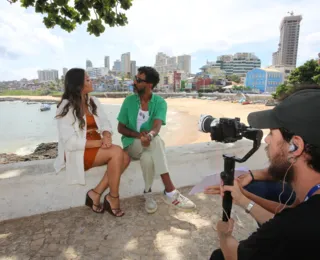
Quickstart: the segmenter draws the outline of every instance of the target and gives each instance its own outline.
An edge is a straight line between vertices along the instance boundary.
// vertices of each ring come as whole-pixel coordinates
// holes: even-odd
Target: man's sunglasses
[[[146,82],[147,82],[147,81],[140,78],[136,76],[135,75],[135,79],[137,83]]]

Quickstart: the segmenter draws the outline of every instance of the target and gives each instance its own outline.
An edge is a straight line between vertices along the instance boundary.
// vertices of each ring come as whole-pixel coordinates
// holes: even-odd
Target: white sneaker
[[[171,197],[170,198],[167,194],[166,196],[165,190],[162,196],[163,199],[165,203],[174,207],[178,209],[187,210],[194,210],[196,207],[196,205],[189,199],[184,196],[177,190],[176,190],[175,194]]]
[[[144,193],[145,203],[145,209],[147,212],[147,213],[151,214],[156,212],[157,210],[157,204],[153,197],[153,193],[151,192],[147,192],[149,193]]]

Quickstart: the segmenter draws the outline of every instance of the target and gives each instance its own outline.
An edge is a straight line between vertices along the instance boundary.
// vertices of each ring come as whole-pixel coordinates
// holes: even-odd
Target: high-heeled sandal
[[[97,213],[99,214],[104,212],[104,210],[102,207],[101,209],[101,205],[98,205],[94,204],[93,200],[92,199],[89,195],[89,192],[92,191],[97,194],[101,196],[102,195],[98,193],[93,189],[92,189],[88,191],[86,195],[85,205],[91,208],[93,212]],[[97,209],[95,211],[93,208],[94,205]]]
[[[110,202],[107,199],[108,194],[111,198],[118,199],[119,197],[120,196],[115,197],[110,194],[110,191],[104,198],[104,210],[105,210],[112,215],[116,217],[121,217],[125,215],[125,214],[123,211],[121,215],[118,215],[118,213],[122,211],[120,208],[112,209],[111,206]],[[116,213],[113,212],[116,211]]]

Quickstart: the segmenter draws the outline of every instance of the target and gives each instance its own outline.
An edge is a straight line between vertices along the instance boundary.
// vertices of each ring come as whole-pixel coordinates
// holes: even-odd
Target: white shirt
[[[137,118],[137,131],[140,132],[141,125],[146,122],[148,121],[149,117],[149,113],[148,111],[144,111],[140,109],[139,110]]]
[[[58,135],[59,137],[58,142],[58,155],[54,163],[54,167],[57,173],[66,167],[67,184],[80,184],[85,185],[84,157],[84,153],[86,141],[86,130],[87,124],[85,123],[84,129],[79,128],[79,120],[73,116],[73,109],[71,106],[68,112],[63,118],[57,118]],[[112,126],[107,116],[104,112],[100,102],[96,97],[91,97],[91,98],[97,106],[97,117],[95,114],[94,117],[95,121],[101,136],[104,131],[109,131],[112,135]],[[65,106],[69,101],[64,99],[55,113],[59,115]],[[66,157],[66,163],[64,159],[64,154]],[[89,106],[89,112],[92,113],[92,112]],[[86,121],[86,116],[84,115],[84,120]]]

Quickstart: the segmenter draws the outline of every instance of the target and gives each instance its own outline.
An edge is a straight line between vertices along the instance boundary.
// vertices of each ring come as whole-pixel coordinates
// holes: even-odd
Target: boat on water
[[[40,109],[40,111],[46,111],[51,110],[51,108],[50,104],[41,104]]]

